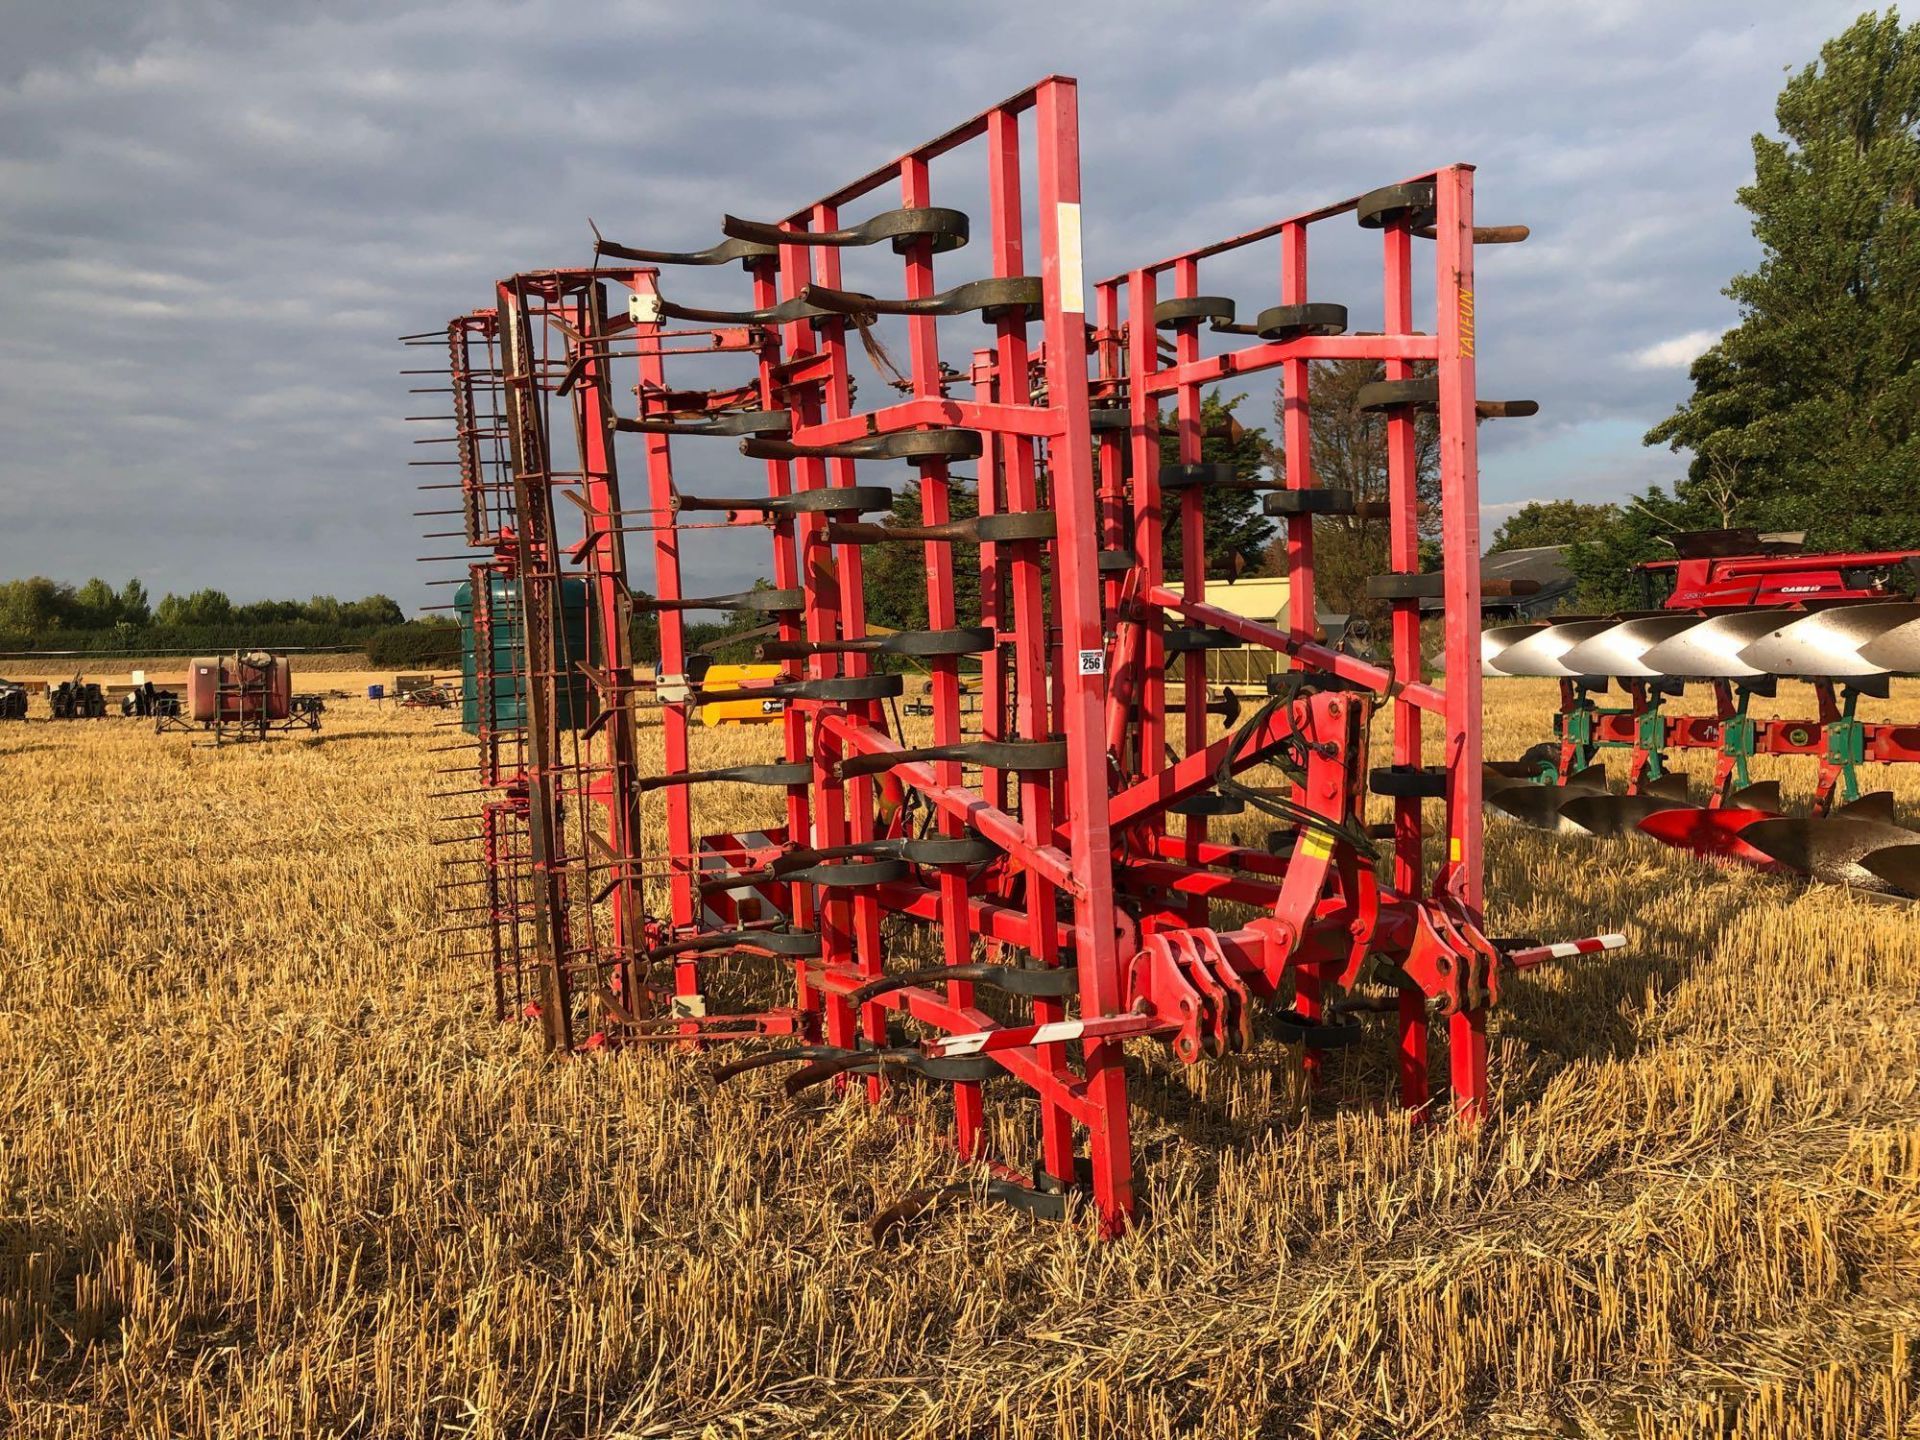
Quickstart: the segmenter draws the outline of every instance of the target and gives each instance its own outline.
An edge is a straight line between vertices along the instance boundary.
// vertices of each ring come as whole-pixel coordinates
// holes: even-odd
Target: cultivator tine
[[[1057,771],[1067,763],[1067,747],[1063,741],[984,741],[929,746],[848,757],[836,763],[836,773],[843,779],[882,773],[900,764],[945,760],[1015,772]]]
[[[819,1044],[800,1044],[747,1054],[735,1060],[711,1067],[708,1072],[710,1079],[718,1085],[758,1070],[782,1064],[834,1058],[844,1053],[842,1047]]]
[[[722,690],[703,687],[695,692],[695,698],[704,704],[743,700],[767,699],[842,702],[877,700],[899,697],[904,691],[904,678],[895,673],[796,681],[781,681],[749,688]]]
[[[724,782],[780,787],[807,785],[812,780],[813,770],[810,761],[787,763],[731,766],[702,771],[644,777],[635,780],[635,788],[642,792],[669,786]]]
[[[893,492],[883,486],[845,486],[799,491],[783,496],[724,498],[678,494],[672,499],[675,512],[694,511],[755,511],[768,514],[788,515],[854,512],[887,509],[893,502]]]
[[[787,1077],[782,1086],[791,1098],[814,1086],[847,1073],[896,1076],[903,1073],[941,1082],[978,1084],[1006,1072],[990,1057],[946,1057],[929,1055],[916,1047],[894,1047],[883,1049],[846,1049],[812,1060]]]
[[[737,238],[730,238],[715,246],[696,252],[673,252],[639,249],[607,241],[589,220],[594,235],[596,259],[609,257],[646,265],[672,265],[713,266],[738,261],[749,267],[766,260],[777,258],[778,250],[774,245]]]
[[[1038,308],[1042,302],[1042,283],[1039,276],[969,281],[939,294],[903,299],[882,298],[815,285],[804,286],[800,299],[825,311],[851,316],[897,315],[955,316],[978,310],[983,321],[994,322],[1015,314]]]
[[[781,873],[778,878],[788,883],[809,884],[828,889],[846,889],[892,883],[906,879],[910,873],[907,863],[902,859],[880,858],[867,860],[852,859],[814,865]]]
[[[644,952],[641,958],[652,961],[686,955],[736,949],[757,950],[772,955],[803,958],[817,957],[821,952],[821,937],[812,931],[746,930],[702,933],[667,941]]]
[[[618,417],[613,422],[614,429],[630,433],[693,436],[712,436],[733,437],[790,434],[792,427],[792,416],[790,411],[748,409],[695,419],[646,418]]]
[[[780,460],[807,459],[885,459],[915,461],[974,460],[982,453],[981,438],[974,430],[932,429],[894,432],[824,445],[801,445],[791,441],[765,438],[749,438],[741,442],[741,453],[751,458]]]
[[[1079,993],[1077,971],[1073,966],[1032,968],[978,962],[965,964],[934,966],[873,980],[847,994],[847,1003],[858,1006],[898,990],[958,981],[983,985],[1027,998],[1042,997],[1067,998]]]
[[[653,611],[700,609],[750,610],[760,613],[786,613],[799,611],[805,603],[802,591],[795,589],[764,589],[700,598],[684,597],[662,598],[634,597],[631,603],[636,610]]]
[[[769,641],[757,646],[759,659],[770,661],[798,660],[821,654],[891,654],[925,658],[989,653],[995,648],[996,638],[992,629],[984,627],[961,627],[942,631],[900,631],[835,641]]]
[[[722,233],[735,239],[772,247],[785,246],[831,247],[866,246],[888,239],[897,253],[907,255],[922,242],[930,242],[932,254],[945,253],[964,246],[969,238],[969,217],[959,210],[935,207],[910,207],[885,212],[857,225],[829,231],[790,231],[778,225],[725,216],[721,224]]]
[[[1004,513],[980,516],[933,525],[913,526],[851,522],[833,522],[828,526],[827,537],[831,543],[858,545],[897,542],[1005,543],[1014,541],[1052,539],[1056,533],[1056,517],[1051,511]]]

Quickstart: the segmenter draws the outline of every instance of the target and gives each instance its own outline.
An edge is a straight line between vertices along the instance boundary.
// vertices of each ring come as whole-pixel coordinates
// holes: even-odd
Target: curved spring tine
[[[941,631],[899,631],[884,635],[870,635],[850,640],[828,641],[772,641],[761,644],[756,652],[761,660],[794,660],[825,653],[872,653],[905,655],[921,657],[987,653],[996,647],[994,631],[986,627],[960,627]]]
[[[671,600],[634,596],[631,603],[635,610],[741,609],[764,612],[800,611],[804,605],[804,592],[798,588],[788,589],[763,589],[709,597],[687,597]]]
[[[883,298],[816,285],[803,286],[799,299],[827,311],[851,316],[892,315],[921,315],[954,316],[978,310],[984,320],[995,321],[1013,312],[1039,308],[1043,302],[1042,280],[1035,275],[970,281],[931,296],[915,298]]]
[[[911,1046],[872,1050],[847,1050],[838,1055],[814,1060],[788,1077],[783,1083],[786,1094],[792,1096],[838,1075],[850,1073],[877,1073],[888,1070],[904,1070],[924,1078],[950,1083],[979,1083],[1005,1072],[989,1057],[932,1057]]]
[[[782,956],[807,957],[818,956],[821,952],[821,937],[815,932],[784,930],[738,930],[698,934],[669,941],[644,952],[641,958],[650,962],[682,954],[748,948]],[[743,879],[738,884],[754,883]]]
[[[802,1044],[753,1053],[710,1068],[707,1074],[716,1083],[722,1083],[752,1071],[791,1061],[811,1060],[837,1056],[844,1052],[842,1047],[819,1044]]]
[[[1057,516],[1051,511],[1003,512],[934,524],[914,526],[861,522],[831,522],[827,537],[830,542],[861,545],[894,541],[976,543],[1005,543],[1013,541],[1051,539],[1057,532]]]
[[[830,231],[812,232],[787,230],[778,225],[730,216],[723,217],[721,232],[729,237],[774,247],[781,245],[834,246],[861,246],[891,239],[897,252],[906,253],[917,239],[932,238],[934,253],[942,253],[962,247],[970,237],[970,219],[964,212],[944,207],[912,207],[884,212],[856,225]]]
[[[897,697],[904,692],[904,678],[896,673],[861,676],[845,676],[782,682],[757,687],[721,690],[701,689],[694,697],[702,704],[726,701],[768,699],[838,701],[876,700]],[[779,592],[748,592],[765,594]]]
[[[676,511],[755,511],[771,514],[803,514],[853,512],[889,508],[894,498],[890,490],[882,486],[846,486],[797,491],[783,496],[731,497],[707,497],[682,494],[672,497],[671,508]]]
[[[982,454],[982,440],[977,431],[943,428],[864,436],[854,440],[826,445],[802,445],[789,440],[749,437],[741,442],[741,453],[749,458],[770,459],[830,458],[924,460],[972,460]]]
[[[910,869],[904,860],[889,858],[850,860],[837,863],[821,864],[780,873],[778,878],[787,883],[809,884],[831,889],[841,889],[890,883],[907,878]]]
[[[773,246],[732,237],[706,250],[692,252],[670,252],[640,249],[607,241],[590,220],[594,235],[596,259],[603,256],[627,260],[642,264],[672,264],[710,266],[738,260],[745,264],[777,257],[777,249]]]
[[[618,417],[613,422],[613,428],[621,432],[693,436],[712,436],[781,435],[791,433],[792,412],[784,410],[743,410],[716,415],[707,419],[688,421]]]
[[[724,781],[769,786],[792,786],[809,784],[813,775],[810,761],[793,762],[732,766],[708,770],[637,778],[634,783],[635,789],[642,792],[671,786]]]
[[[928,746],[902,750],[877,752],[844,758],[835,765],[839,777],[844,779],[884,772],[902,763],[947,760],[1005,770],[1024,772],[1055,770],[1067,764],[1065,741],[980,741]]]
[[[818,319],[839,313],[814,306],[797,297],[769,307],[740,311],[721,310],[681,305],[664,299],[658,302],[658,313],[664,317],[709,324],[747,326],[770,326]]]
[[[966,981],[1029,997],[1067,997],[1078,993],[1077,970],[1072,966],[1033,969],[982,962],[968,964],[933,966],[876,979],[847,994],[847,1003],[857,1006],[898,989],[956,981]]]

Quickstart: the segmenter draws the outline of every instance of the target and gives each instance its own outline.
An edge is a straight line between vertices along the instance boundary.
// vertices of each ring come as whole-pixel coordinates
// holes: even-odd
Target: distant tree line
[[[219,651],[238,647],[304,649],[336,647],[364,650],[378,664],[439,664],[458,657],[457,630],[448,620],[409,621],[393,598],[377,594],[354,600],[319,595],[306,600],[266,600],[236,603],[221,590],[209,588],[182,594],[166,593],[156,604],[137,577],[117,588],[96,576],[79,585],[38,576],[0,581],[0,650],[112,652]]]

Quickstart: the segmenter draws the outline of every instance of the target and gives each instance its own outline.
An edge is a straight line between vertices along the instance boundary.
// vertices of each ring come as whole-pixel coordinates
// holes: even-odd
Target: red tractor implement
[[[1862,794],[1861,766],[1920,761],[1920,726],[1863,720],[1857,713],[1862,698],[1888,698],[1892,676],[1920,673],[1920,607],[1900,587],[1920,563],[1920,550],[1809,554],[1799,537],[1734,530],[1675,535],[1676,556],[1636,567],[1649,608],[1635,613],[1492,627],[1482,637],[1485,674],[1553,676],[1561,683],[1555,740],[1490,771],[1490,808],[1511,818],[1573,832],[1612,834],[1635,830],[1701,854],[1906,896],[1920,896],[1920,870],[1907,850],[1920,836],[1895,825],[1890,793]],[[1753,783],[1749,763],[1757,756],[1811,756],[1818,766],[1810,815],[1785,817],[1777,782]],[[1775,697],[1782,677],[1807,683],[1815,701],[1810,718],[1758,718],[1749,713],[1754,697]],[[1718,758],[1704,803],[1693,804],[1685,776],[1670,768],[1670,751],[1709,750]],[[1627,753],[1626,794],[1608,794],[1598,766],[1609,749]],[[1674,714],[1670,708],[1689,683],[1711,687],[1710,714]],[[1597,700],[1616,684],[1627,702],[1610,708]],[[1871,861],[1874,850],[1904,852]]]

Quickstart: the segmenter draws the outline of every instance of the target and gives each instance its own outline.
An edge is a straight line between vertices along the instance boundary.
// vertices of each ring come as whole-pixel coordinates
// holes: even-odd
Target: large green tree
[[[1529,502],[1513,513],[1500,525],[1488,547],[1489,553],[1520,549],[1571,544],[1598,539],[1620,522],[1620,506],[1607,503],[1590,503],[1563,499]]]
[[[1360,390],[1385,376],[1381,362],[1368,360],[1317,362],[1309,368],[1308,393],[1312,472],[1317,486],[1351,491],[1365,513],[1317,518],[1314,527],[1316,601],[1328,612],[1360,614],[1376,621],[1385,618],[1386,603],[1367,599],[1364,590],[1366,578],[1389,570],[1387,417],[1359,407]],[[1439,431],[1433,414],[1419,414],[1415,423],[1416,528],[1423,541],[1423,559],[1428,558],[1440,531]],[[1285,573],[1284,543],[1276,540],[1267,556],[1269,573]],[[1284,438],[1285,381],[1276,390],[1275,417]],[[1283,442],[1272,447],[1272,461],[1277,473],[1285,466]],[[1430,365],[1415,373],[1431,373]]]
[[[1207,487],[1202,495],[1207,576],[1226,579],[1257,568],[1276,527],[1263,513],[1260,494],[1254,491]],[[1269,466],[1270,446],[1265,430],[1245,427],[1233,413],[1244,395],[1225,400],[1216,392],[1203,397],[1201,411],[1202,436],[1201,463],[1231,465],[1237,480],[1255,480]],[[1164,499],[1163,554],[1164,574],[1177,580],[1184,564],[1184,540],[1179,522],[1178,492],[1168,491]],[[1162,464],[1177,464],[1179,451],[1171,414],[1163,417]]]
[[[1920,26],[1902,27],[1897,10],[1863,15],[1786,84],[1775,109],[1782,139],[1754,136],[1755,178],[1738,193],[1763,252],[1758,268],[1735,277],[1725,292],[1740,304],[1740,322],[1692,365],[1693,397],[1647,435],[1647,442],[1692,450],[1694,459],[1674,498],[1714,521],[1807,532],[1812,545],[1827,547],[1920,544],[1920,180]]]
[[[862,547],[862,575],[869,624],[899,630],[915,630],[928,628],[928,573],[923,542],[900,541]],[[949,544],[952,559],[956,615],[961,625],[976,624],[980,611],[980,550],[976,544]],[[920,481],[911,479],[895,496],[887,523],[900,527],[925,524]],[[955,475],[949,482],[948,505],[949,519],[966,519],[979,513],[974,483]]]

